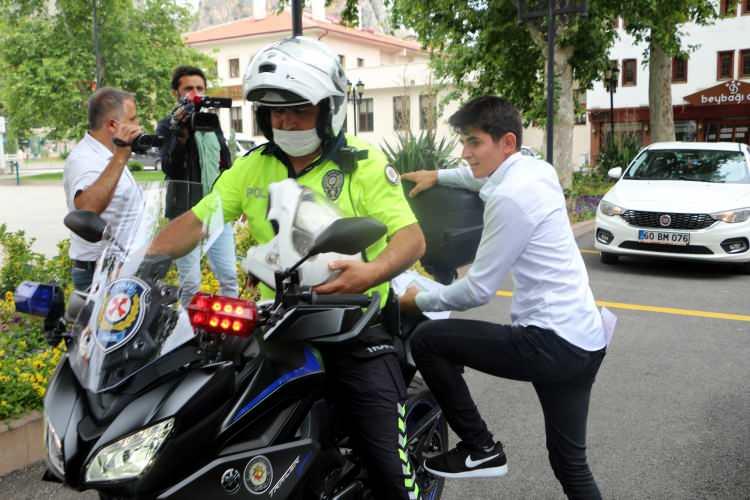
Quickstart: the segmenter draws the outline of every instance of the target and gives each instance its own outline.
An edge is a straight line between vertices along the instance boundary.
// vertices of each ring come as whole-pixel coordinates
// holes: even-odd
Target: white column
[[[312,0],[311,3],[312,11],[312,15],[313,19],[317,20],[326,21],[325,6],[325,0]]]
[[[253,17],[257,20],[263,19],[267,16],[266,9],[266,0],[253,0]]]
[[[0,116],[0,172],[4,172],[6,166],[5,161],[4,145],[4,141],[6,122],[4,117]]]

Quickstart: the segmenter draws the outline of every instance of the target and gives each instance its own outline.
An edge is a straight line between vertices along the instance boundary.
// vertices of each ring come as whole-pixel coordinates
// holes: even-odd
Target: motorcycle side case
[[[426,251],[420,262],[441,282],[449,281],[443,277],[453,273],[456,269],[473,261],[481,238],[483,223],[484,204],[476,192],[437,185],[413,198],[406,197],[421,227],[426,239]],[[407,195],[415,184],[404,180],[404,190]]]

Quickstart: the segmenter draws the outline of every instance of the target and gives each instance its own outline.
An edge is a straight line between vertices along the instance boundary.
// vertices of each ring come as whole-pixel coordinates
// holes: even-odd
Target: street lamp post
[[[612,61],[605,72],[604,79],[605,88],[610,93],[610,136],[609,141],[610,146],[614,140],[614,114],[613,97],[618,85],[619,73],[619,67],[617,61]]]
[[[292,14],[292,30],[293,36],[302,36],[303,34],[302,13],[304,2],[301,0],[291,0]]]
[[[353,122],[354,130],[354,135],[357,135],[358,131],[358,127],[359,111],[361,108],[365,84],[359,79],[355,86],[349,81],[347,81],[347,97],[353,103],[354,118]]]
[[[554,52],[556,33],[556,17],[561,16],[586,15],[588,10],[588,0],[517,0],[517,4],[520,21],[529,21],[546,19],[547,23],[547,88],[546,125],[547,145],[546,150],[548,163],[553,163],[554,113]]]

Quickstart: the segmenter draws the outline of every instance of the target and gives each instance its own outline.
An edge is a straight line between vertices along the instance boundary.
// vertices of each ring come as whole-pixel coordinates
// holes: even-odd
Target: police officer
[[[381,152],[355,137],[345,135],[342,129],[347,114],[346,77],[337,57],[320,42],[304,37],[296,37],[273,44],[257,53],[245,74],[244,91],[246,98],[256,104],[255,119],[269,142],[239,159],[216,182],[213,192],[190,211],[172,222],[155,241],[150,252],[177,256],[193,247],[199,241],[203,219],[207,218],[214,196],[221,196],[225,219],[230,221],[246,215],[252,234],[261,245],[276,236],[267,218],[269,184],[290,178],[324,196],[338,207],[345,216],[367,216],[378,220],[387,226],[387,235],[368,249],[365,261],[344,260],[331,262],[331,268],[341,271],[336,278],[316,288],[317,293],[380,293],[384,306],[389,293],[389,279],[411,265],[424,253],[424,237],[404,196],[398,175]],[[400,461],[407,451],[399,448],[398,418],[403,415],[406,389],[389,332],[374,326],[358,337],[359,342],[344,351],[323,352],[333,385],[332,396],[352,427],[350,431],[371,475],[376,499],[418,498],[419,494],[412,467]],[[271,290],[261,284],[262,297],[273,298]]]

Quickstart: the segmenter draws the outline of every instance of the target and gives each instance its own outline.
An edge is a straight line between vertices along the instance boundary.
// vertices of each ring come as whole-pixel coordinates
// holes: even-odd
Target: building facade
[[[720,0],[719,6],[722,17],[709,27],[687,24],[681,27],[683,48],[689,55],[684,58],[674,58],[672,62],[671,86],[676,138],[680,141],[730,141],[750,144],[750,0]],[[634,136],[644,145],[650,143],[649,118],[649,79],[648,68],[644,61],[645,44],[636,44],[633,38],[623,30],[626,19],[618,21],[619,37],[610,52],[610,58],[619,68],[618,84],[613,96],[613,113],[610,112],[610,95],[602,82],[597,82],[587,94],[587,107],[591,124],[590,147],[594,162],[608,139],[612,120],[614,124],[615,137]]]
[[[446,104],[444,97],[451,90],[435,80],[429,67],[429,55],[417,42],[405,40],[368,30],[347,28],[326,17],[323,0],[312,0],[312,9],[303,15],[303,35],[317,38],[327,44],[341,59],[349,80],[355,85],[360,81],[364,85],[363,96],[357,107],[357,135],[374,145],[395,144],[399,133],[409,130],[414,134],[433,129],[438,138],[455,137],[446,120],[460,105],[456,100]],[[186,34],[185,43],[217,60],[218,87],[210,89],[212,94],[233,97],[232,110],[221,109],[219,114],[224,132],[234,131],[235,135],[258,143],[266,141],[255,125],[252,107],[242,96],[242,78],[253,55],[266,45],[290,36],[292,21],[288,10],[278,13],[266,13],[264,0],[256,0],[253,5],[254,16]],[[589,126],[584,115],[574,129],[573,162],[578,166],[589,163]],[[524,144],[544,154],[544,131],[536,126],[524,130]],[[347,121],[348,132],[354,132],[354,106],[350,100]],[[454,153],[460,155],[460,146],[457,142]]]
[[[312,2],[312,11],[303,14],[303,35],[321,40],[338,55],[348,77],[354,88],[361,82],[362,96],[357,101],[356,132],[365,140],[376,145],[395,142],[398,132],[410,130],[413,134],[425,130],[434,130],[439,137],[449,136],[451,132],[447,124],[447,118],[457,105],[439,106],[444,92],[433,82],[428,65],[429,54],[421,49],[418,43],[366,30],[348,28],[326,18],[322,0]],[[219,85],[209,91],[214,94],[233,98],[233,108],[219,111],[220,121],[223,129],[259,143],[265,140],[255,123],[252,106],[242,95],[243,76],[254,54],[261,48],[291,35],[292,18],[288,10],[278,13],[265,13],[265,1],[255,2],[253,17],[185,34],[186,44],[216,59]],[[350,100],[348,106],[347,131],[355,132],[355,104]]]

